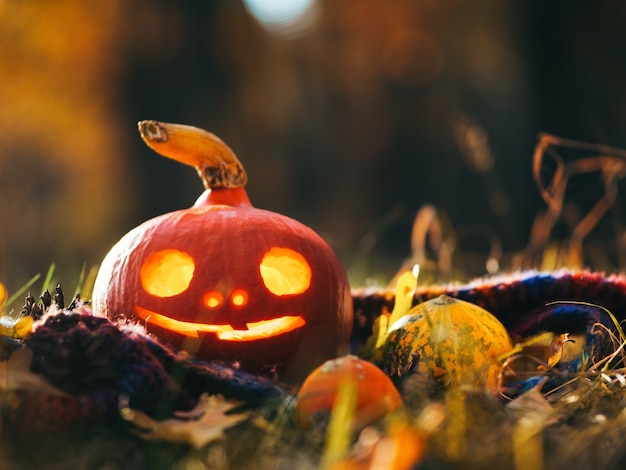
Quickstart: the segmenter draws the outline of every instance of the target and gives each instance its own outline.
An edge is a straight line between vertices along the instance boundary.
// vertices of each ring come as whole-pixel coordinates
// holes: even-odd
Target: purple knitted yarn
[[[26,341],[26,346],[34,353],[30,371],[40,375],[67,395],[50,394],[39,390],[18,390],[5,392],[2,415],[11,435],[27,438],[60,430],[75,430],[89,426],[121,422],[119,407],[121,397],[132,408],[156,416],[168,416],[173,410],[190,409],[201,393],[220,394],[253,406],[270,399],[282,399],[284,392],[272,379],[243,372],[225,363],[197,361],[185,354],[180,354],[131,328],[120,328],[105,318],[65,311],[48,317],[43,324],[37,327]]]
[[[47,380],[60,389],[76,396],[80,404],[96,416],[112,418],[118,415],[118,400],[121,395],[127,396],[131,407],[150,413],[154,411],[163,395],[169,380],[168,373],[147,345],[149,338],[124,333],[106,319],[89,315],[61,313],[50,317],[30,335],[26,344],[34,353],[31,371],[45,376]]]

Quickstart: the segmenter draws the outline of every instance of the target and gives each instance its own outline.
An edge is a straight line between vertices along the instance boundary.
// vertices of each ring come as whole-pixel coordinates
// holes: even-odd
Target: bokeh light
[[[320,6],[317,0],[244,0],[244,3],[249,12],[266,28],[277,35],[285,37],[293,37],[303,34],[312,30],[319,20],[320,12]]]

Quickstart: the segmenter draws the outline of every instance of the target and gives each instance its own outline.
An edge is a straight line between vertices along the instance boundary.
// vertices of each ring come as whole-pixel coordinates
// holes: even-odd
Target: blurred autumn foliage
[[[532,178],[531,161],[538,132],[625,148],[626,96],[620,90],[626,79],[625,43],[626,6],[614,1],[551,3],[489,0],[403,1],[367,0],[317,1],[315,22],[295,36],[280,36],[265,28],[240,1],[114,0],[90,4],[76,0],[38,1],[0,0],[0,242],[0,279],[6,279],[9,290],[56,261],[60,274],[71,279],[83,264],[96,265],[120,235],[149,217],[190,205],[202,188],[193,171],[156,157],[142,145],[135,131],[138,119],[153,119],[191,124],[214,131],[235,150],[250,175],[249,192],[254,205],[291,215],[318,230],[336,249],[357,284],[379,271],[388,278],[409,253],[411,228],[415,214],[427,202],[438,208],[442,223],[460,233],[479,234],[477,242],[462,247],[487,253],[489,237],[496,237],[506,252],[520,251],[526,245],[534,218],[545,207]],[[602,194],[602,178],[589,173],[566,198],[577,207],[591,206]],[[622,197],[617,197],[606,218],[591,234],[606,240],[624,238],[620,227]],[[616,251],[607,243],[595,263],[603,269],[618,267]],[[569,237],[568,223],[555,227],[554,237]],[[484,267],[460,266],[480,275]]]
[[[120,223],[134,205],[124,161],[118,157],[125,151],[119,122],[120,104],[120,58],[114,53],[119,46],[120,2],[114,1],[96,5],[70,0],[57,2],[0,2],[0,102],[0,188],[2,217],[1,228],[7,244],[0,260],[3,276],[22,282],[36,272],[45,271],[54,260],[70,269],[79,270],[83,261],[94,261],[91,252],[119,231]]]

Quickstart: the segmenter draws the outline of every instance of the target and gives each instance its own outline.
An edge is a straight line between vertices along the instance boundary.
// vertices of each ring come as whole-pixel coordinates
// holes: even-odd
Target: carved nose
[[[202,304],[210,309],[215,309],[221,306],[224,300],[221,292],[212,290],[205,293],[202,300]]]
[[[230,302],[234,307],[239,308],[243,307],[247,304],[248,300],[248,295],[246,291],[242,289],[235,289],[231,294],[230,298]]]
[[[206,292],[203,296],[202,302],[205,307],[212,310],[221,307],[225,302],[224,295],[219,291],[215,290],[211,290]],[[228,295],[228,301],[233,307],[238,308],[244,307],[248,302],[248,293],[243,289],[235,289]]]

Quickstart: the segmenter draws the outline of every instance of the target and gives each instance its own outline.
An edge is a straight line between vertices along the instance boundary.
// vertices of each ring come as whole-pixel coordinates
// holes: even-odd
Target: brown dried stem
[[[572,234],[570,242],[570,257],[576,258],[581,249],[583,241],[613,205],[617,195],[617,182],[626,175],[626,150],[599,144],[595,144],[560,138],[549,134],[541,134],[533,155],[533,176],[540,193],[547,205],[546,212],[538,216],[533,226],[528,249],[532,251],[546,245],[552,229],[561,216],[563,211],[565,194],[569,180],[572,176],[589,173],[596,172],[601,173],[604,189],[604,194],[583,217],[572,230]],[[566,163],[554,147],[565,147],[577,150],[597,152],[594,156],[579,159]],[[556,164],[556,168],[549,183],[545,185],[541,176],[541,172],[545,156],[551,157]]]

